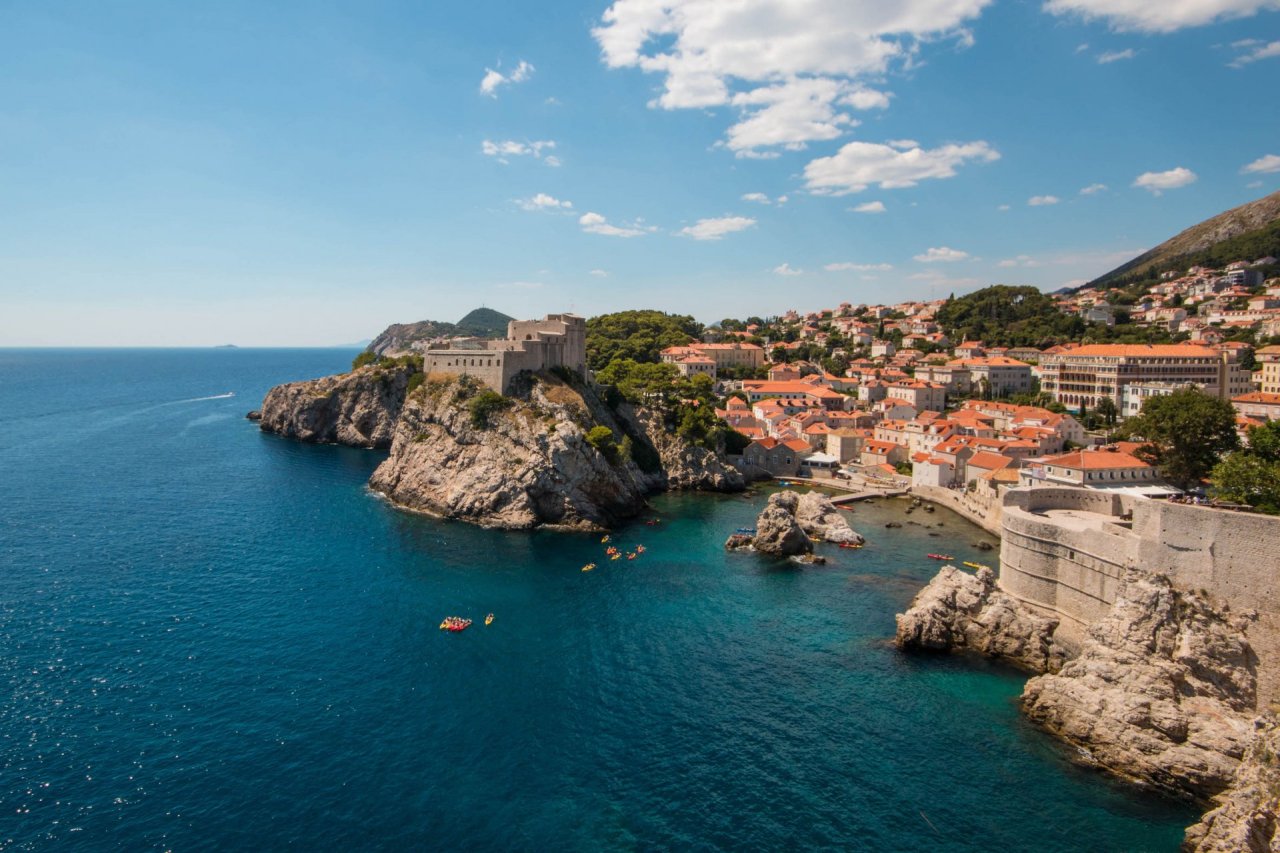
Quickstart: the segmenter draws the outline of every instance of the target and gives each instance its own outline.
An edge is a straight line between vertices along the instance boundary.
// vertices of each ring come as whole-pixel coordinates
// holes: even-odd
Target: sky
[[[1280,0],[619,0],[432,4],[397,2],[65,2],[0,2],[0,346],[326,346],[370,338],[391,322],[456,319],[482,305],[519,317],[651,308],[693,315],[704,322],[837,305],[946,297],[998,282],[1053,289],[1090,280],[1206,217],[1280,189]]]

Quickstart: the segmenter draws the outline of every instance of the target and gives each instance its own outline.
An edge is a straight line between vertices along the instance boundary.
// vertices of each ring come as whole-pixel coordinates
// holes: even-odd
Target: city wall
[[[1004,499],[999,586],[1009,594],[1060,619],[1057,637],[1066,647],[1077,649],[1091,623],[1104,616],[1124,589],[1126,569],[1167,573],[1178,587],[1206,591],[1215,602],[1237,612],[1254,609],[1259,617],[1249,630],[1249,640],[1259,658],[1259,705],[1280,695],[1280,519],[1069,488],[1012,489]]]

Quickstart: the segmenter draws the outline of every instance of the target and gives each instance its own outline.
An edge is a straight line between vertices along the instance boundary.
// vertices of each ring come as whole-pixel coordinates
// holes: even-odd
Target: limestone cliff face
[[[745,479],[740,471],[728,464],[713,451],[684,441],[668,428],[661,414],[647,409],[634,414],[628,405],[623,404],[621,415],[627,417],[642,430],[643,435],[659,454],[667,488],[674,490],[695,490],[729,492],[740,491],[745,488]]]
[[[1126,579],[1126,593],[1116,601],[1109,615],[1092,626],[1078,656],[1054,674],[1033,678],[1025,686],[1021,704],[1029,718],[1082,750],[1087,760],[1121,777],[1196,798],[1207,798],[1223,790],[1232,781],[1251,734],[1256,685],[1256,660],[1245,637],[1248,619],[1218,612],[1200,595],[1175,590],[1166,577],[1133,572]]]
[[[269,391],[262,404],[260,426],[265,431],[304,441],[372,448],[388,448],[391,444],[396,424],[403,406],[410,377],[417,371],[409,366],[383,367],[366,366],[349,373],[276,386]]]
[[[660,483],[661,475],[648,475],[619,453],[613,461],[586,440],[587,432],[596,424],[610,427],[619,441],[624,433],[610,411],[585,387],[572,387],[551,375],[523,381],[506,408],[490,413],[485,424],[474,422],[470,404],[480,390],[459,378],[431,378],[405,401],[389,457],[375,470],[369,486],[402,507],[494,527],[517,529],[546,525],[593,529],[607,528],[642,511],[645,495]]]
[[[796,519],[796,511],[799,501],[798,496],[792,492],[781,492],[771,495],[764,509],[757,518],[756,533],[750,544],[758,552],[779,556],[790,556],[809,553],[813,550],[812,542]]]
[[[942,651],[971,651],[1002,658],[1024,669],[1038,673],[1056,671],[1062,664],[1065,654],[1052,640],[1058,621],[1037,615],[997,588],[991,569],[980,569],[972,575],[951,566],[944,566],[937,576],[916,596],[907,612],[896,616],[896,645],[905,650]]]
[[[1215,798],[1214,807],[1203,816],[1200,822],[1187,829],[1182,849],[1188,853],[1280,853],[1280,722],[1274,714],[1268,714],[1255,720],[1251,740],[1229,789]]]

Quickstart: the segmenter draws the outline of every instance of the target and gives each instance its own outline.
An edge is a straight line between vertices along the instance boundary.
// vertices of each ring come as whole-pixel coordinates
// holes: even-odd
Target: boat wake
[[[174,402],[183,403],[204,401],[231,398],[235,396],[234,391],[221,394],[181,400]]]

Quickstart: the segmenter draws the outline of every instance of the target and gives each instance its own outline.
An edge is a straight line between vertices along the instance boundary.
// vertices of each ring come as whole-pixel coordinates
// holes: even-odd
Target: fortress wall
[[[1068,648],[1078,645],[1089,625],[1104,615],[1124,588],[1124,573],[1129,568],[1169,574],[1179,588],[1204,591],[1232,611],[1257,610],[1258,619],[1247,632],[1258,658],[1259,706],[1280,694],[1280,519],[1164,502],[1101,494],[1081,489],[1036,488],[1012,490],[1005,496],[999,584],[1003,590],[1030,605],[1060,619],[1059,638]],[[1045,515],[1056,510],[1072,510],[1073,515]],[[1124,520],[1131,511],[1132,523]]]

